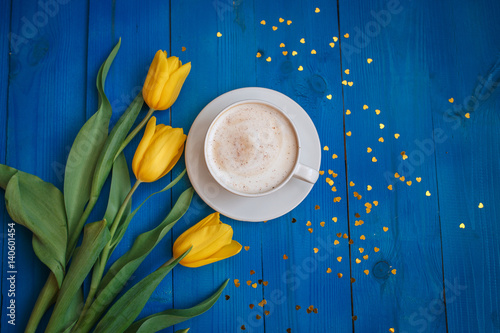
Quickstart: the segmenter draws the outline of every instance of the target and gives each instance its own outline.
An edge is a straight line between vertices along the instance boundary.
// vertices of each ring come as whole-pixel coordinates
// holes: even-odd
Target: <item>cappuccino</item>
[[[214,122],[209,130],[205,144],[207,163],[214,177],[222,184],[234,191],[247,194],[257,194],[271,191],[285,181],[293,171],[297,161],[298,151],[298,142],[294,128],[290,121],[279,111],[271,106],[255,102],[236,105],[223,112]]]

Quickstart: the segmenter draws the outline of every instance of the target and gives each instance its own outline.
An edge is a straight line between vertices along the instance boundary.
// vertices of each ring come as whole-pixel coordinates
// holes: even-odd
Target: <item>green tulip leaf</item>
[[[116,247],[123,237],[128,226],[132,219],[139,210],[146,202],[149,199],[153,196],[168,190],[177,184],[182,178],[186,172],[185,168],[178,176],[165,187],[161,190],[157,192],[151,194],[124,220],[123,217],[118,227],[116,235],[112,241],[113,249]]]
[[[15,222],[26,227],[33,232],[33,238],[32,243],[34,252],[37,256],[54,274],[60,287],[65,273],[67,234],[67,227],[63,195],[55,186],[33,175],[18,171],[10,179],[6,187],[5,199],[7,211]]]
[[[134,123],[144,103],[142,93],[139,93],[124,113],[119,119],[109,135],[101,152],[94,172],[90,197],[98,197],[101,190],[112,168],[115,157],[127,135]]]
[[[121,297],[117,301],[108,311],[97,325],[94,332],[97,333],[120,333],[126,330],[140,313],[155,289],[166,276],[189,252],[191,248],[182,255],[174,260],[171,260],[164,264],[154,272],[150,274],[136,284],[131,288]]]
[[[100,283],[97,297],[85,314],[77,324],[74,332],[88,332],[94,325],[108,307],[125,286],[127,282],[147,256],[171,229],[175,224],[188,210],[194,191],[191,187],[182,193],[174,206],[166,218],[155,228],[138,236],[130,249],[112,265]]]
[[[188,328],[184,329],[178,330],[174,333],[187,333],[190,329],[191,328]]]
[[[121,153],[116,160],[112,169],[112,175],[109,198],[107,208],[104,217],[107,221],[109,227],[115,218],[121,205],[131,189],[130,175],[125,157],[123,153]],[[122,221],[126,219],[130,215],[132,202],[130,199],[122,217]]]
[[[19,170],[15,169],[3,164],[0,164],[0,187],[5,190],[9,181],[13,175],[17,173],[18,171]]]
[[[59,292],[55,307],[46,330],[46,332],[58,332],[67,329],[64,325],[65,323],[64,318],[73,301],[75,296],[79,291],[86,277],[92,268],[102,250],[109,240],[110,236],[106,221],[102,220],[94,223],[87,224],[84,229],[84,233],[82,243],[80,247],[74,256],[70,267]],[[77,314],[75,319],[77,319],[79,314]]]
[[[80,130],[75,139],[69,154],[65,169],[64,186],[64,193],[65,205],[68,218],[68,231],[71,236],[74,233],[81,234],[77,224],[90,197],[91,183],[94,171],[97,161],[108,135],[108,129],[110,120],[112,113],[112,107],[104,91],[105,81],[110,67],[121,45],[121,38],[100,68],[97,76],[97,80],[96,84],[99,98],[99,104],[97,112],[86,122]]]
[[[155,314],[149,316],[131,325],[125,332],[128,333],[153,333],[169,327],[175,325],[199,315],[210,309],[216,302],[219,298],[222,292],[228,283],[229,279],[223,283],[215,293],[197,305],[187,309],[171,309]]]

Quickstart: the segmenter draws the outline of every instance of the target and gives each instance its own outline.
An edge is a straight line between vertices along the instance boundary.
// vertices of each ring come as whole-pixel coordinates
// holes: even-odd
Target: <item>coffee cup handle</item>
[[[317,180],[319,176],[319,172],[316,170],[308,166],[299,163],[297,166],[294,174],[293,177],[309,183],[314,184]]]

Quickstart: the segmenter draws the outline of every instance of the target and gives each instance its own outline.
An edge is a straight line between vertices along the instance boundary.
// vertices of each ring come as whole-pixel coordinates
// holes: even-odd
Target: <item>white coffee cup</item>
[[[313,184],[317,181],[319,175],[318,171],[300,162],[301,150],[300,138],[293,122],[283,110],[271,103],[259,100],[244,100],[239,102],[232,104],[222,110],[212,122],[205,136],[204,149],[205,162],[210,173],[218,184],[228,191],[241,196],[250,197],[260,197],[275,192],[282,188],[293,178]],[[212,154],[215,139],[212,137],[219,126],[225,126],[220,122],[231,115],[227,112],[239,112],[239,109],[247,107],[254,107],[261,108],[257,105],[262,105],[262,110],[277,117],[279,121],[283,120],[284,127],[282,132],[287,133],[289,140],[293,134],[295,141],[295,145],[290,145],[295,157],[293,164],[287,160],[287,167],[284,174],[280,176],[280,181],[271,188],[255,192],[250,192],[237,189],[235,186],[230,186],[227,181],[224,181],[219,170],[217,173],[217,161],[214,161]],[[232,142],[219,143],[218,141],[217,145],[228,145]],[[246,112],[245,116],[250,118],[254,115]]]

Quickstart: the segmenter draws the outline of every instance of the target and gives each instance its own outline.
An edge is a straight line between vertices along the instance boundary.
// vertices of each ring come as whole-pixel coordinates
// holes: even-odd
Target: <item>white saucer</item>
[[[213,100],[201,111],[193,123],[188,136],[185,151],[185,156],[187,172],[192,185],[200,197],[213,209],[230,218],[237,220],[253,222],[260,222],[270,220],[286,214],[302,202],[312,188],[313,184],[293,178],[283,187],[277,191],[264,196],[255,198],[236,195],[226,190],[217,183],[210,174],[205,162],[204,153],[204,142],[207,131],[214,118],[224,109],[231,104],[248,99],[265,101],[278,106],[288,115],[296,127],[301,143],[300,162],[319,171],[321,159],[321,148],[319,138],[315,127],[308,115],[298,104],[285,95],[273,90],[262,88],[251,87],[238,89],[226,93]]]

